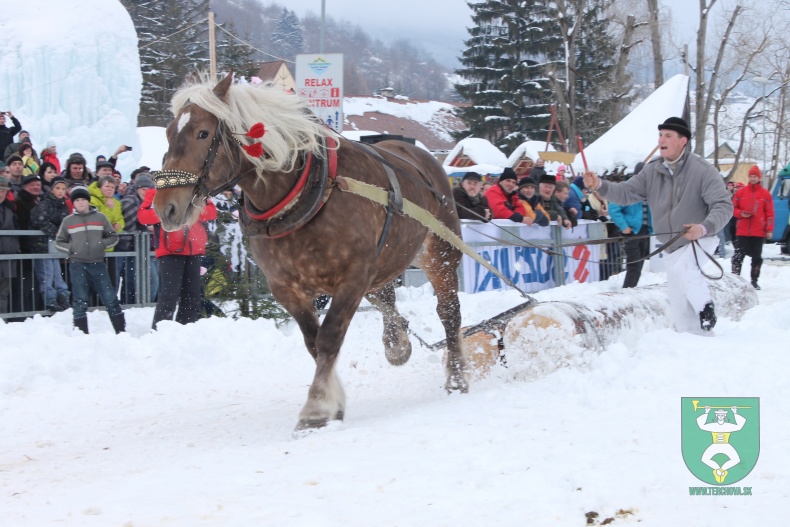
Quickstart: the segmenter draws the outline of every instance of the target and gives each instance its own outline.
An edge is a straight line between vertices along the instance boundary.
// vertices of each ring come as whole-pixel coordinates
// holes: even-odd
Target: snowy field
[[[587,513],[598,513],[592,524],[665,526],[782,525],[790,487],[790,434],[787,342],[790,338],[790,266],[765,262],[758,305],[737,322],[721,318],[713,336],[686,335],[663,329],[625,338],[578,367],[561,370],[530,382],[511,381],[503,368],[474,383],[468,395],[446,395],[440,354],[417,347],[409,363],[401,368],[387,365],[380,340],[380,315],[371,311],[356,315],[337,364],[349,399],[345,421],[297,440],[291,436],[314,369],[296,327],[278,327],[266,320],[205,319],[187,327],[163,322],[158,333],[149,332],[153,309],[127,310],[129,333],[114,336],[105,313],[90,313],[91,335],[73,333],[70,312],[0,326],[0,525],[11,527],[76,526],[190,526],[585,526]],[[689,487],[702,485],[685,466],[681,455],[680,397],[761,397],[761,452],[755,469],[737,485],[753,487],[753,496],[689,496]],[[399,308],[426,342],[442,338],[429,289],[399,290]],[[465,324],[473,324],[522,302],[513,292],[462,296]],[[622,275],[601,284],[574,284],[537,294],[540,300],[577,298],[621,287]],[[642,284],[663,282],[661,273],[645,273]]]

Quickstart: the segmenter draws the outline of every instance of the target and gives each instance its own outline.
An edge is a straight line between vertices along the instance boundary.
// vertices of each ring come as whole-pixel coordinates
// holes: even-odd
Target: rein
[[[519,241],[517,242],[507,241],[498,237],[481,232],[468,227],[473,232],[497,242],[506,245],[535,248],[550,256],[563,256],[567,258],[568,256],[563,253],[552,250],[546,247],[556,248],[571,247],[582,245],[592,245],[607,244],[613,242],[624,242],[635,239],[648,238],[655,235],[636,235],[627,237],[621,236],[591,240],[579,240],[550,246],[535,244],[510,233],[508,233]],[[646,256],[628,263],[635,263],[649,259],[665,250],[686,233],[688,229],[675,233],[671,239]],[[579,259],[571,256],[572,259]]]

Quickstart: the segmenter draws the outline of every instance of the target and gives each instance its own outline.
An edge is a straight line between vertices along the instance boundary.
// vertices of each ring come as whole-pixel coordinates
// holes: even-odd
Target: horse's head
[[[153,204],[163,228],[167,231],[177,230],[196,221],[206,199],[224,189],[231,181],[241,162],[238,146],[227,144],[233,137],[217,116],[194,102],[186,101],[177,111],[174,119],[166,129],[169,147],[162,170],[155,177],[157,191]],[[226,99],[232,80],[232,72],[214,87],[213,92],[218,104]]]
[[[192,84],[177,91],[173,98],[174,119],[167,128],[169,147],[162,171],[155,175],[157,192],[153,203],[164,230],[176,230],[195,221],[206,199],[238,183],[243,186],[242,178],[256,174],[259,178],[254,187],[262,206],[267,198],[278,199],[293,187],[293,180],[286,175],[294,170],[302,152],[310,151],[320,156],[322,152],[319,138],[335,134],[313,117],[303,100],[271,85],[234,85],[231,91],[232,72],[214,86],[209,82]],[[261,145],[266,155],[260,155]],[[258,135],[251,134],[258,127]]]

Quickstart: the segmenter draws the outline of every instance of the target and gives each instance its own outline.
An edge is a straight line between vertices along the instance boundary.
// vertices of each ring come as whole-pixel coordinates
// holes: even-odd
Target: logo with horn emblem
[[[747,476],[757,463],[760,445],[760,425],[759,398],[700,397],[696,398],[681,398],[681,431],[682,453],[686,466],[699,480],[712,485],[721,486],[734,484]]]

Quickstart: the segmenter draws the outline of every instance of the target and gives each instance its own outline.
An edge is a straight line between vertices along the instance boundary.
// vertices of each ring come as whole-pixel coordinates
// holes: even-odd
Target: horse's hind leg
[[[325,426],[330,420],[343,418],[345,409],[345,394],[335,370],[336,361],[350,323],[364,295],[364,291],[358,291],[359,286],[357,282],[354,287],[335,291],[327,314],[319,328],[315,341],[316,361],[316,369],[314,378],[308,392],[308,398],[300,413],[297,430],[301,430]]]
[[[385,349],[385,355],[389,363],[397,366],[405,364],[411,356],[412,348],[408,335],[408,321],[400,315],[395,304],[396,296],[393,281],[380,290],[367,294],[366,298],[381,312],[383,320],[383,335],[382,339]]]
[[[445,386],[446,391],[459,391],[463,393],[468,392],[467,367],[462,348],[462,343],[460,335],[461,323],[460,303],[458,297],[458,279],[457,270],[461,257],[461,252],[451,246],[447,242],[430,233],[425,243],[425,251],[420,255],[419,266],[426,274],[434,289],[437,299],[437,312],[445,330],[448,354],[447,359],[447,380]]]

